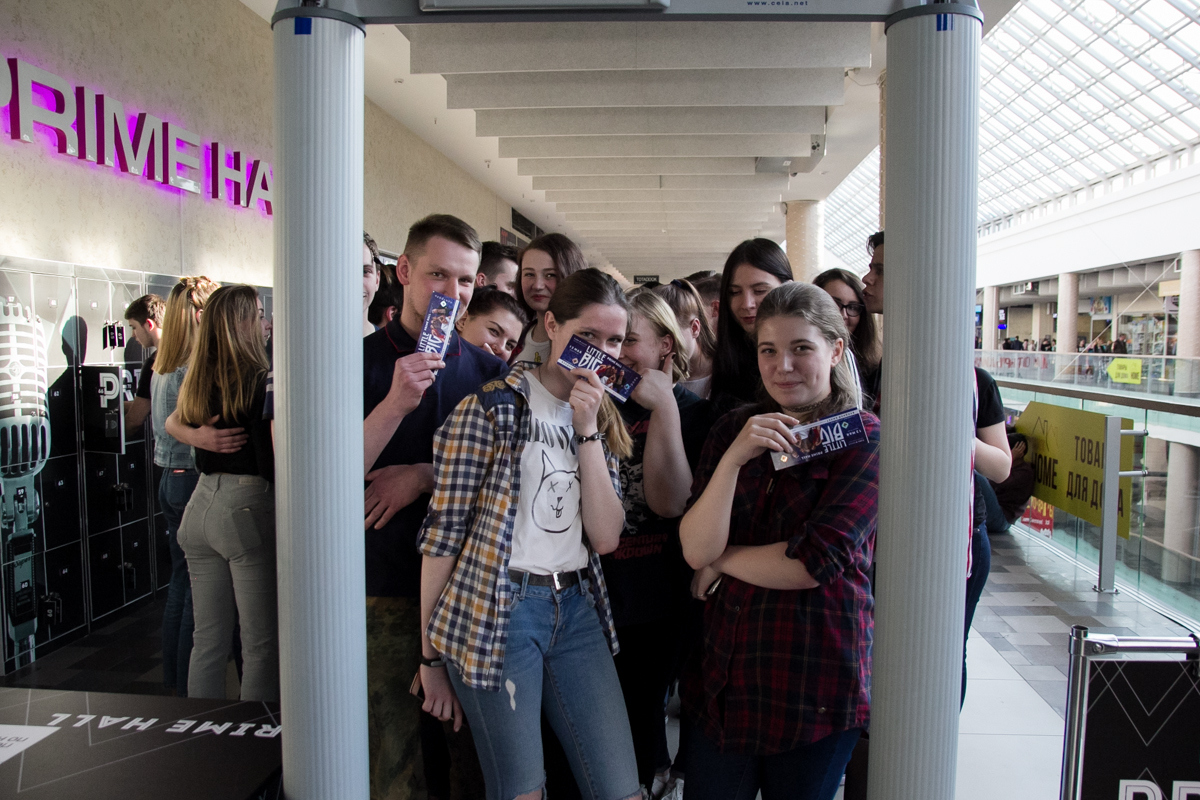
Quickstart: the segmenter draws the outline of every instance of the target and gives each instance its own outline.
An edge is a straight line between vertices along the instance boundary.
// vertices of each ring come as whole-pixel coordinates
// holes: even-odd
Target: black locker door
[[[47,599],[52,603],[51,612],[44,612],[42,620],[47,623],[52,639],[84,626],[87,622],[84,601],[85,592],[81,544],[77,543],[49,550],[45,553]]]
[[[89,572],[91,588],[91,617],[94,621],[124,605],[124,576],[125,570],[122,552],[122,533],[120,528],[89,536]]]
[[[41,520],[44,532],[44,542],[47,550],[71,544],[78,547],[82,534],[82,525],[78,479],[78,458],[72,455],[49,459],[39,476],[39,489],[42,507]]]
[[[122,527],[121,532],[123,563],[123,574],[126,605],[152,593],[153,589],[151,573],[152,545],[147,519]]]
[[[86,501],[88,535],[94,535],[116,528],[121,524],[118,488],[120,481],[117,456],[106,453],[87,452],[84,459],[85,463],[84,477]]]

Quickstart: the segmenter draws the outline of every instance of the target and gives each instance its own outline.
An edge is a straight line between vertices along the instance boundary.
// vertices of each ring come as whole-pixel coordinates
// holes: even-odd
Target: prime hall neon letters
[[[216,141],[204,145],[200,136],[175,123],[144,112],[128,113],[120,100],[85,86],[72,86],[64,79],[18,58],[6,58],[9,81],[0,77],[0,107],[8,106],[12,140],[33,144],[36,132],[48,133],[56,150],[62,154],[194,194],[207,196],[244,208],[260,207],[267,216],[272,215],[273,173],[269,162],[251,158]]]

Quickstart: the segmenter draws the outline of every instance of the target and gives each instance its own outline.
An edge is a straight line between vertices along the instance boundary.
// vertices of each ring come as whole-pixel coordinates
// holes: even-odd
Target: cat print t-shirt
[[[586,568],[588,561],[588,554],[582,538],[581,501],[577,453],[570,405],[555,398],[537,379],[532,371],[527,371],[531,425],[530,439],[525,445],[521,461],[521,480],[509,568],[542,575]]]

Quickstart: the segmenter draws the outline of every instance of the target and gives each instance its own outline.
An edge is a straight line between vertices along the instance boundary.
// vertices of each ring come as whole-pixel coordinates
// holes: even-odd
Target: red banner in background
[[[1030,530],[1041,534],[1048,538],[1052,536],[1054,525],[1054,507],[1050,504],[1035,497],[1030,499],[1028,506],[1020,518],[1020,522]]]

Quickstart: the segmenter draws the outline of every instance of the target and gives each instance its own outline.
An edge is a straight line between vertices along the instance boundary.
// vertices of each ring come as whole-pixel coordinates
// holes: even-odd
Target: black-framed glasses
[[[859,317],[866,312],[865,304],[854,302],[845,305],[835,298],[833,302],[838,306],[839,310],[849,317]]]

